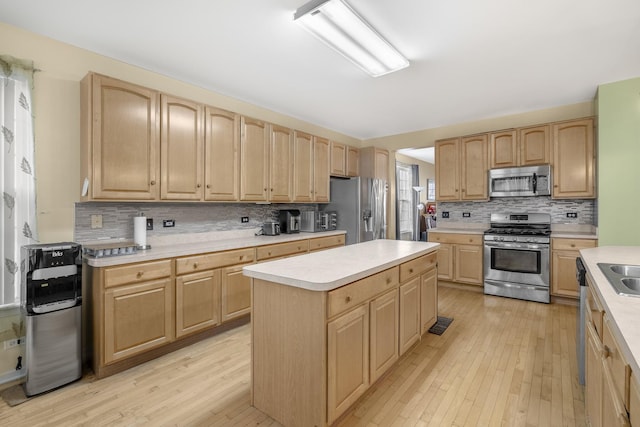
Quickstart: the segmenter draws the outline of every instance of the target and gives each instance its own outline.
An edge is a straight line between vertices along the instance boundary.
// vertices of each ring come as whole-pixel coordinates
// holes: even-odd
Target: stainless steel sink
[[[614,289],[619,295],[640,297],[640,265],[615,264],[607,263],[598,263],[599,267],[607,279]]]

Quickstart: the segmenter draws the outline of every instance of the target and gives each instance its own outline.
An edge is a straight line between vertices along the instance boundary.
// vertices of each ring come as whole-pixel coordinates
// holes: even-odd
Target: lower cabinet
[[[220,304],[220,299],[221,273],[219,269],[190,274],[182,276],[176,277],[176,337],[180,337],[210,328],[220,324],[221,319]]]
[[[399,289],[400,301],[400,344],[399,342],[400,355],[404,354],[409,348],[419,341],[421,335],[420,320],[420,292],[421,288],[420,277],[418,276],[401,285]]]
[[[438,233],[429,233],[428,240],[431,242],[441,243],[438,249],[438,279],[448,281],[482,286],[484,278],[483,273],[483,236],[479,234]]]
[[[370,304],[370,375],[371,383],[375,382],[384,372],[398,360],[399,356],[398,342],[399,330],[399,300],[397,291],[394,289],[374,299]]]
[[[222,301],[221,305],[222,311],[221,315],[224,322],[243,316],[251,312],[251,279],[242,274],[242,269],[246,264],[234,266],[221,269],[221,297]]]
[[[578,284],[576,280],[576,258],[579,257],[579,250],[589,248],[597,247],[597,240],[589,239],[581,239],[551,238],[551,295],[579,298],[579,291]]]
[[[421,276],[420,305],[420,309],[421,335],[425,333],[437,322],[438,304],[437,272],[436,268],[431,268]]]

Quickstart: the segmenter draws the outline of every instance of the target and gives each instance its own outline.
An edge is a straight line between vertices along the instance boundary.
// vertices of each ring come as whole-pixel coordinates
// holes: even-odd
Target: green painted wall
[[[631,79],[599,86],[596,104],[598,115],[598,223],[599,246],[616,245],[640,245],[640,78]]]

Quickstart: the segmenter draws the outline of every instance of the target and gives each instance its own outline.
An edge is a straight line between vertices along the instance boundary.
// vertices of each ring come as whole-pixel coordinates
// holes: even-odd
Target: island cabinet
[[[629,412],[635,415],[634,407],[637,397],[631,393],[631,370],[622,353],[620,345],[614,333],[609,315],[603,310],[603,306],[593,288],[593,284],[587,275],[588,286],[587,307],[585,319],[586,325],[585,360],[585,404],[587,420],[592,427],[619,426],[629,426]]]
[[[335,422],[386,372],[397,362],[402,352],[421,339],[422,323],[433,324],[437,304],[433,287],[436,283],[436,253],[431,249],[383,270],[335,288],[330,287],[325,290],[288,285],[256,276],[265,271],[283,271],[283,277],[288,276],[280,261],[252,266],[244,273],[253,276],[252,351],[252,404],[285,426],[328,426]],[[305,270],[299,278],[313,282],[317,268],[310,267],[333,256],[348,257],[345,247],[317,253],[312,253],[297,259],[296,269]],[[421,319],[421,313],[427,313],[428,319]],[[420,294],[426,288],[425,296]]]
[[[438,279],[466,284],[478,285],[482,285],[484,280],[483,271],[483,236],[478,234],[438,233],[429,233],[428,241],[440,243],[438,250]]]
[[[587,239],[551,238],[551,295],[575,298],[579,298],[579,288],[576,279],[576,259],[579,255],[580,249],[592,248],[597,246],[597,240]]]

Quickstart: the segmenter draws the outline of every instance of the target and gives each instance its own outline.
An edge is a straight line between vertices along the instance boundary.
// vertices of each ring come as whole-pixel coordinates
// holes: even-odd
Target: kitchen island
[[[412,346],[437,321],[437,288],[436,243],[378,240],[245,267],[242,272],[252,278],[252,405],[286,426],[327,426],[333,423]]]

